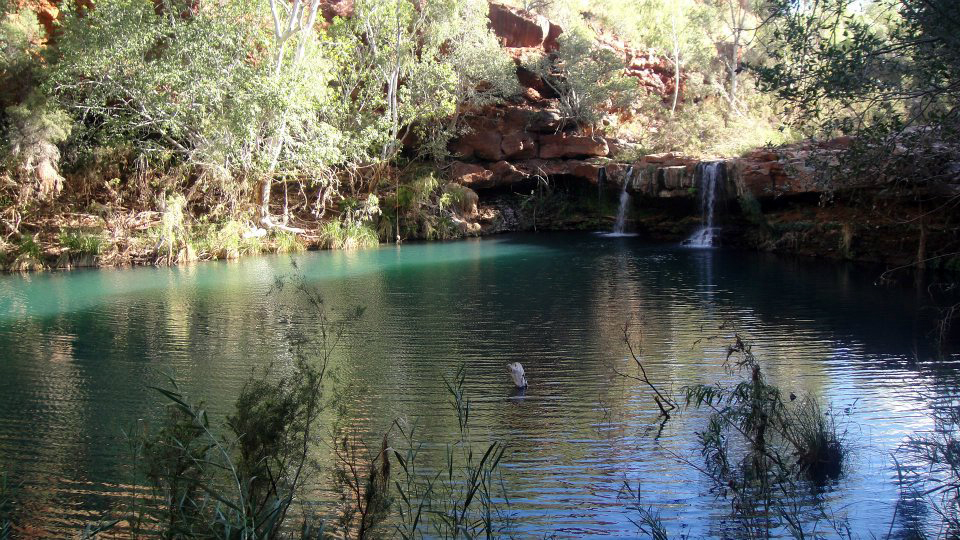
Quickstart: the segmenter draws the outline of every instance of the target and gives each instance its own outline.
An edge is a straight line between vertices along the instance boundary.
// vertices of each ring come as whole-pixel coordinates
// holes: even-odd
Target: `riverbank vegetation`
[[[172,226],[183,230],[178,242],[200,253],[193,229],[204,221],[218,227],[223,236],[254,236],[264,248],[284,242],[277,233],[299,233],[305,240],[337,247],[369,245],[368,228],[377,229],[377,214],[354,212],[354,206],[376,206],[369,196],[402,199],[406,186],[420,181],[402,172],[411,160],[445,155],[446,142],[460,130],[456,111],[513,95],[518,89],[512,65],[486,27],[486,2],[434,3],[417,10],[409,2],[357,2],[353,16],[324,22],[319,3],[232,2],[222,5],[164,2],[154,4],[134,0],[65,6],[52,34],[45,35],[31,9],[3,12],[4,158],[4,251],[8,266],[25,266],[16,259],[33,255],[23,239],[67,248],[34,219],[69,209],[111,234],[106,243],[123,249],[120,238],[145,236],[159,225],[166,241]],[[332,224],[321,242],[316,236],[324,217],[348,236],[359,234],[358,241],[340,241]],[[156,260],[173,261],[170,241],[154,250]],[[393,218],[410,201],[395,201]],[[433,183],[431,193],[441,198],[440,186]]]
[[[357,248],[383,241],[453,238],[480,232],[475,205],[447,203],[468,187],[449,188],[446,169],[455,154],[450,143],[471,130],[464,118],[495,104],[523,104],[531,83],[556,97],[561,128],[621,139],[621,159],[660,150],[699,155],[732,155],[748,149],[795,140],[812,122],[802,114],[785,115],[776,105],[794,87],[788,75],[766,66],[785,58],[790,69],[805,70],[808,66],[785,56],[799,38],[782,30],[796,13],[777,3],[640,1],[630,4],[560,1],[513,4],[531,16],[546,16],[561,28],[556,47],[529,47],[513,57],[490,24],[487,1],[455,0],[418,6],[406,1],[358,2],[342,14],[323,1],[203,2],[112,0],[95,3],[66,1],[51,20],[30,3],[6,2],[2,11],[0,74],[4,168],[0,212],[3,222],[0,264],[16,270],[96,264],[171,263],[291,249],[289,233],[304,247]],[[63,240],[77,231],[101,239],[96,254]],[[176,243],[165,235],[173,214],[181,219]],[[212,234],[223,246],[208,246]],[[802,13],[818,21],[824,13]]]

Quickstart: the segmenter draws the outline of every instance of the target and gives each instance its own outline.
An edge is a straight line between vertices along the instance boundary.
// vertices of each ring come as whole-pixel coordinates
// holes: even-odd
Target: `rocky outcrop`
[[[556,132],[560,125],[560,114],[554,109],[539,109],[526,105],[510,105],[488,108],[471,114],[467,121],[470,131],[452,143],[450,149],[453,155],[459,159],[487,161],[541,159],[607,157],[610,153],[609,145],[605,137],[581,135],[569,132]]]
[[[500,161],[494,163],[474,164],[455,162],[451,170],[451,180],[475,190],[481,190],[497,188],[507,188],[541,178],[555,179],[561,177],[571,178],[580,181],[596,183],[599,172],[603,165],[580,160],[554,160],[531,159],[514,162]]]
[[[611,36],[601,34],[597,37],[601,45],[623,59],[626,69],[626,74],[637,79],[641,86],[651,93],[663,96],[671,96],[674,90],[675,80],[675,74],[674,69],[666,58],[658,55],[651,50],[633,47],[623,41]],[[680,94],[683,94],[684,76],[681,72],[681,83]]]
[[[500,40],[503,46],[509,48],[541,48],[548,52],[557,49],[557,39],[563,31],[561,27],[551,22],[545,17],[499,4],[490,3],[488,14],[491,29]]]
[[[354,12],[354,0],[322,0],[320,4],[321,13],[324,19],[327,23],[331,23],[334,17],[351,17]]]
[[[557,39],[564,30],[544,17],[492,2],[489,7],[490,27],[517,63],[517,77],[523,89],[520,97],[511,103],[463,112],[469,132],[450,143],[449,150],[457,161],[450,170],[450,180],[479,190],[507,188],[514,184],[529,182],[537,177],[564,178],[596,183],[600,170],[607,166],[615,182],[618,170],[625,170],[626,165],[610,164],[608,160],[630,144],[564,121],[556,95],[537,75],[523,68],[522,58],[530,53],[549,53],[557,48]],[[598,43],[623,59],[627,74],[638,79],[641,85],[650,92],[666,96],[673,92],[673,72],[668,63],[651,52],[632,48],[610,36],[600,36]],[[637,164],[640,170],[682,167],[661,172],[647,172],[637,187],[656,194],[672,195],[690,187],[695,161],[688,159],[679,165],[655,161],[667,159],[662,156],[652,156]],[[631,116],[629,111],[608,111],[623,118]]]
[[[600,181],[602,169],[607,189],[618,190],[629,180],[626,190],[640,195],[659,198],[695,197],[697,193],[697,165],[705,160],[673,153],[649,154],[634,162],[620,162],[600,158],[611,144],[606,138],[553,134],[537,136],[535,145],[539,150],[536,158],[491,160],[472,163],[456,161],[451,169],[451,181],[479,190],[509,188],[515,184],[528,183],[538,177],[581,181],[596,185]],[[757,150],[737,158],[725,159],[727,185],[725,191],[730,197],[748,195],[763,199],[820,192],[820,187],[815,180],[812,167],[806,162],[812,150],[809,143],[770,150]],[[831,151],[827,142],[816,146],[817,159],[823,159],[823,152]],[[507,138],[502,136],[500,154],[504,156],[503,141]]]
[[[605,138],[596,136],[582,136],[563,133],[551,135],[541,135],[539,139],[540,148],[539,157],[543,159],[560,158],[595,157],[603,157],[609,155],[609,148]]]

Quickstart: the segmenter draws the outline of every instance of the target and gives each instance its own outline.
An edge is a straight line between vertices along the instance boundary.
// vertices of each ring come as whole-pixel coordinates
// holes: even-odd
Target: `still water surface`
[[[853,448],[844,478],[818,495],[862,537],[887,535],[899,493],[889,454],[911,433],[932,427],[929,409],[959,386],[952,359],[929,363],[919,302],[914,291],[874,287],[874,269],[742,253],[647,245],[636,239],[573,235],[515,236],[385,248],[357,253],[319,252],[290,257],[264,257],[178,268],[111,269],[0,277],[0,468],[18,482],[19,524],[37,535],[68,535],[74,526],[96,519],[131,488],[132,477],[121,429],[141,419],[157,419],[162,401],[145,386],[162,383],[172,371],[187,391],[221,415],[228,411],[243,380],[263,365],[290,360],[287,340],[292,325],[303,324],[304,302],[291,287],[271,292],[276,279],[299,272],[321,292],[333,313],[362,305],[365,315],[349,328],[333,359],[338,388],[347,397],[347,426],[374,437],[398,418],[418,423],[421,439],[435,447],[454,440],[457,422],[442,382],[465,363],[475,439],[506,441],[504,479],[509,491],[515,536],[637,535],[629,503],[618,496],[626,480],[645,503],[657,506],[672,533],[704,537],[729,535],[728,504],[709,493],[710,484],[676,456],[699,457],[695,432],[704,426],[704,415],[690,410],[676,416],[657,434],[657,412],[648,390],[614,372],[632,367],[620,334],[626,320],[644,318],[643,348],[651,377],[667,388],[734,379],[723,366],[730,332],[717,329],[726,321],[751,339],[770,379],[788,392],[817,394],[843,415],[841,421]],[[893,527],[901,535],[931,517],[920,505],[902,504]],[[522,361],[531,386],[521,399],[513,394],[505,363]],[[321,499],[336,500],[320,483]]]

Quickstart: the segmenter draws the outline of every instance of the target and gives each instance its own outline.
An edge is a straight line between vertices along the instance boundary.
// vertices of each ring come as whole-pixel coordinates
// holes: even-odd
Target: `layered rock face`
[[[626,143],[585,130],[563,121],[556,96],[542,80],[522,67],[521,58],[532,53],[547,54],[557,49],[557,40],[564,30],[543,17],[491,2],[489,9],[490,27],[506,50],[516,60],[518,78],[523,88],[522,97],[515,102],[468,112],[466,121],[472,131],[451,143],[450,150],[457,160],[451,170],[451,180],[474,189],[504,188],[539,177],[564,178],[596,183],[600,170],[606,166],[615,174],[627,165],[610,164],[610,160]],[[666,61],[652,54],[631,47],[610,37],[601,37],[598,43],[623,58],[627,74],[637,78],[646,91],[665,96],[672,93],[674,84],[673,74]],[[668,170],[665,184],[674,185],[679,172]],[[656,166],[658,158],[652,157],[644,162],[643,167]],[[607,111],[614,115],[627,116],[628,111]],[[696,162],[686,159],[684,165]],[[672,162],[663,166],[678,166]]]
[[[490,107],[468,113],[467,120],[472,132],[452,142],[450,149],[456,160],[450,170],[451,180],[474,189],[509,189],[517,183],[529,183],[539,177],[571,179],[596,184],[602,168],[611,190],[621,187],[628,167],[634,168],[628,190],[651,197],[695,197],[695,175],[698,159],[671,153],[648,155],[633,163],[617,161],[619,151],[629,144],[616,139],[585,132],[577,126],[564,124],[556,97],[543,81],[521,67],[521,58],[532,52],[547,54],[557,49],[557,40],[564,30],[543,17],[491,2],[489,10],[490,27],[517,63],[519,81],[524,88],[522,98],[513,103]],[[807,143],[771,150],[759,149],[737,158],[725,159],[728,196],[737,196],[749,193],[758,198],[815,192],[819,189],[813,178],[813,170],[807,163],[810,154],[843,149],[850,141],[837,140],[817,145]],[[609,36],[600,36],[597,43],[623,59],[627,75],[637,78],[642,87],[654,94],[669,98],[675,90],[674,72],[666,59]],[[629,111],[609,111],[623,118]],[[678,92],[683,93],[683,79]]]

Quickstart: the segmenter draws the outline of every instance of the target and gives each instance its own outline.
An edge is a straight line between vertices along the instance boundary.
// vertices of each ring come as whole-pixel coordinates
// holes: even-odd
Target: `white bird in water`
[[[524,373],[524,368],[518,361],[507,365],[510,374],[516,387],[520,389],[525,389],[528,385]]]

